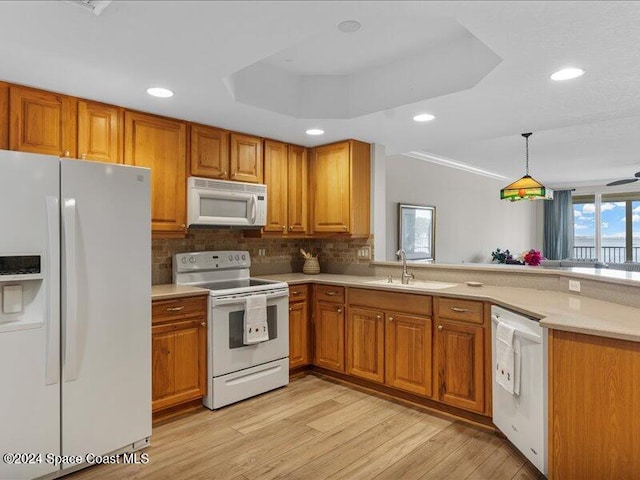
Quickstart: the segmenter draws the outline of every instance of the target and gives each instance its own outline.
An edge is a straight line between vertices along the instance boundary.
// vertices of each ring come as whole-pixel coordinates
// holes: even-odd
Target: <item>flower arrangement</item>
[[[497,261],[497,263],[504,264],[508,262],[513,260],[513,257],[509,250],[501,251],[500,247],[495,249],[497,250],[491,253],[492,257],[492,261]]]
[[[523,253],[521,256],[525,264],[532,266],[539,266],[541,262],[544,258],[540,251],[535,249],[531,249],[528,251]]]

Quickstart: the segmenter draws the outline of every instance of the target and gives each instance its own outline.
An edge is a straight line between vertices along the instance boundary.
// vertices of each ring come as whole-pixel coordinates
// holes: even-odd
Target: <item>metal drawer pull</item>
[[[300,295],[303,293],[299,291],[292,291],[291,294],[294,295]]]
[[[335,291],[326,291],[325,294],[329,296],[334,296],[338,293]]]
[[[454,307],[450,307],[451,310],[455,312],[461,313],[465,313],[470,312],[470,310],[465,308]]]
[[[179,306],[181,307],[173,307],[167,308],[167,311],[174,312],[180,311],[184,309],[184,306]]]

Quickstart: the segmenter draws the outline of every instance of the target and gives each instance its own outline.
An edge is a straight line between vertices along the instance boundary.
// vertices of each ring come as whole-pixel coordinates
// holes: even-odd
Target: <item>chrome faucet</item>
[[[402,248],[395,253],[399,256],[402,263],[401,283],[405,285],[409,284],[409,279],[416,279],[413,273],[407,269],[406,257],[406,253]]]

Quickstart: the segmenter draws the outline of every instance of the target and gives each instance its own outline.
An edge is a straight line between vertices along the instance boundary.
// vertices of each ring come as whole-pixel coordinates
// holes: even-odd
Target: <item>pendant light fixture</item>
[[[524,199],[553,199],[553,191],[539,183],[539,182],[529,175],[529,152],[528,141],[532,133],[524,133],[520,134],[525,138],[526,144],[526,174],[522,178],[503,188],[500,192],[500,198],[512,201],[516,201]]]

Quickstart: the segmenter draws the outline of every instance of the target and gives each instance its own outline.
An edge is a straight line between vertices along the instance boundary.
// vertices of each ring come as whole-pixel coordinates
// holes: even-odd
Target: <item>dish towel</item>
[[[520,386],[521,364],[521,343],[519,338],[515,335],[513,344],[514,346],[514,394],[519,395],[520,393]]]
[[[516,393],[514,389],[515,383],[515,362],[514,339],[515,329],[503,322],[498,322],[496,337],[496,382],[510,394]]]
[[[249,345],[269,340],[268,326],[267,321],[267,306],[266,295],[252,295],[245,298],[244,330],[243,341],[244,345]]]

